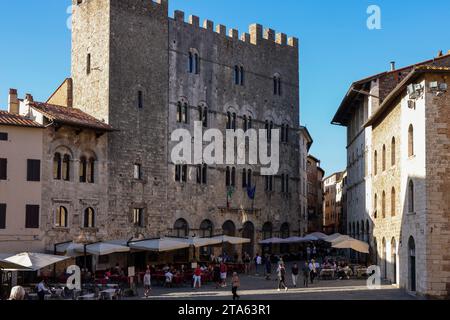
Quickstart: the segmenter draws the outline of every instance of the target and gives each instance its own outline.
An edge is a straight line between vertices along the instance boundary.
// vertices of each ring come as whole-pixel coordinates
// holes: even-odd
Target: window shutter
[[[0,229],[5,229],[6,227],[6,204],[0,204]]]
[[[29,229],[35,229],[39,228],[39,205],[26,205],[26,223],[25,227]]]
[[[6,180],[7,178],[7,159],[0,159],[0,180]]]

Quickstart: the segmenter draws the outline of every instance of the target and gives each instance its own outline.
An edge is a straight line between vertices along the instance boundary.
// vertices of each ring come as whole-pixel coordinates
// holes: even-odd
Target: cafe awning
[[[95,243],[86,245],[86,253],[97,256],[110,255],[108,254],[119,253],[128,252],[130,251],[130,247],[124,246],[117,244],[110,243],[104,242],[98,242],[100,243]],[[84,253],[84,245],[82,245],[81,248],[77,248],[76,251],[80,253]]]
[[[162,252],[171,251],[188,248],[191,247],[189,243],[178,240],[180,239],[163,238],[161,239],[153,239],[131,242],[127,245],[132,249],[150,251]]]
[[[362,241],[354,239],[349,237],[348,239],[344,239],[340,241],[333,242],[332,245],[333,248],[342,249],[351,249],[356,251],[359,252],[368,254],[369,252],[369,244],[366,243]]]
[[[15,271],[31,271],[31,269],[27,268],[17,264],[4,260],[0,257],[0,270]]]
[[[31,270],[29,271],[37,271],[48,266],[64,261],[70,258],[66,256],[58,256],[39,253],[32,253],[27,252],[23,253],[17,254],[3,259],[4,261],[12,263]]]
[[[327,235],[323,233],[319,232],[315,232],[310,234],[307,236],[311,236],[316,238],[320,240],[325,240],[323,239],[327,238]]]
[[[83,244],[71,242],[68,242],[64,243],[58,244],[54,247],[56,248],[56,253],[64,254],[64,255],[72,257],[76,257],[81,255],[83,254],[77,251],[84,249],[83,248]]]
[[[341,233],[335,233],[335,234],[328,236],[322,240],[332,243],[339,241],[345,240],[350,238],[349,236],[340,234]]]

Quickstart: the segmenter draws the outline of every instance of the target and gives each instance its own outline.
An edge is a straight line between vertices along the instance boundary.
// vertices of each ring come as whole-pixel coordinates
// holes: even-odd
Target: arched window
[[[200,59],[198,53],[195,53],[194,56],[194,60],[195,64],[194,68],[195,74],[199,74],[200,72]]]
[[[88,162],[87,173],[87,179],[88,183],[94,183],[95,181],[95,159],[92,157],[91,157]]]
[[[410,125],[408,131],[408,156],[410,157],[414,156],[414,130],[412,125]]]
[[[202,122],[202,126],[205,128],[209,127],[208,126],[208,108],[203,106],[199,106],[198,109],[199,117],[199,121]]]
[[[263,240],[269,239],[272,238],[273,230],[272,223],[270,222],[265,222],[262,229],[262,234]]]
[[[383,278],[386,279],[387,277],[387,262],[386,245],[386,241],[384,237],[383,236],[382,243],[382,260],[383,264],[382,271]]]
[[[181,238],[188,237],[189,233],[189,227],[187,221],[184,219],[179,219],[175,222],[174,227],[175,236]]]
[[[63,158],[62,169],[62,179],[65,181],[70,181],[70,156],[66,154]]]
[[[53,161],[53,175],[55,180],[61,180],[61,173],[62,163],[61,154],[59,153],[55,153]]]
[[[231,174],[230,167],[226,167],[226,177],[225,175],[226,185],[227,187],[231,186]]]
[[[68,212],[66,208],[62,206],[59,206],[57,210],[55,220],[55,225],[56,227],[67,228],[68,224]]]
[[[281,86],[281,77],[279,75],[275,75],[273,78],[273,89],[274,95],[278,95],[281,96],[282,89]]]
[[[242,187],[245,188],[247,187],[247,169],[244,168],[242,172]]]
[[[374,175],[377,175],[378,171],[377,173],[378,168],[377,166],[378,156],[377,151],[375,151],[374,154]]]
[[[182,112],[182,117],[181,122],[185,123],[186,125],[189,122],[188,117],[188,108],[189,110],[188,104],[186,101],[183,105]]]
[[[370,238],[370,225],[369,220],[366,220],[366,241],[369,242]]]
[[[240,85],[242,86],[244,85],[245,75],[244,67],[236,65],[234,69],[234,81],[236,85]]]
[[[193,54],[194,53],[190,52],[188,54],[189,59],[188,63],[188,67],[189,73],[193,73],[194,69],[194,59]]]
[[[382,197],[382,218],[386,218],[386,194],[383,190]]]
[[[236,187],[236,169],[234,166],[231,170],[231,185],[232,187]]]
[[[205,164],[203,164],[202,169],[202,182],[203,184],[207,184],[208,176],[208,166]]]
[[[391,215],[393,218],[396,214],[396,191],[394,187],[391,190]]]
[[[366,236],[365,229],[365,225],[364,221],[361,221],[361,233],[360,231],[361,236],[361,240],[366,241],[365,236]]]
[[[242,86],[244,85],[245,75],[244,68],[242,65],[240,68],[240,85]]]
[[[188,67],[189,73],[199,74],[200,70],[200,61],[199,54],[195,52],[196,51],[192,49],[188,54]]]
[[[231,129],[236,130],[237,126],[237,116],[235,112],[234,114],[233,112],[232,117]]]
[[[232,119],[231,112],[227,112],[227,118],[226,129],[231,129],[232,127]]]
[[[353,237],[357,238],[356,237],[356,225],[354,221],[353,224],[353,228],[352,226],[353,233]]]
[[[234,69],[234,80],[236,85],[239,85],[240,79],[240,73],[239,66],[236,65]]]
[[[386,169],[386,147],[387,146],[383,145],[382,152],[382,167],[383,173]]]
[[[284,142],[285,138],[285,126],[283,123],[281,126],[281,142]]]
[[[246,131],[248,130],[248,122],[247,117],[245,114],[243,117],[243,130]]]
[[[85,209],[84,214],[84,228],[94,228],[95,226],[95,212],[93,208],[89,207],[90,208]]]
[[[393,167],[396,163],[396,142],[395,137],[393,137],[391,143],[391,164]]]
[[[360,239],[360,227],[359,220],[356,224],[356,239]]]
[[[80,183],[86,183],[87,181],[87,161],[86,157],[81,157],[80,159],[79,174],[80,180],[79,178]]]
[[[416,290],[416,252],[415,241],[413,237],[411,236],[408,241],[408,261],[409,267],[408,265],[409,283],[409,289],[413,292],[417,291]]]
[[[415,211],[414,198],[414,183],[411,179],[408,184],[408,209],[409,213],[414,213]]]
[[[200,226],[200,237],[206,238],[209,237],[209,238],[213,236],[213,225],[211,221],[209,220],[203,220]]]
[[[252,183],[252,170],[250,169],[248,170],[247,171],[247,186],[251,188],[253,186]]]
[[[374,196],[374,204],[373,202],[374,208],[374,217],[376,220],[378,212],[377,211],[377,204],[378,198],[376,193]]]
[[[379,261],[378,256],[379,258],[378,251],[377,241],[376,237],[374,237],[373,242],[373,256],[375,264],[376,265],[378,265],[378,259]]]
[[[235,224],[231,221],[229,220],[225,222],[222,227],[223,234],[227,236],[235,236],[236,234],[236,229]]]

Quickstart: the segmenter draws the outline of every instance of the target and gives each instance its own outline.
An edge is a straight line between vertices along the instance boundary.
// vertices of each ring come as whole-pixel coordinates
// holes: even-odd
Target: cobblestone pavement
[[[241,287],[238,293],[241,297],[241,300],[410,300],[416,298],[389,284],[383,284],[379,290],[369,290],[366,286],[366,280],[321,280],[306,288],[301,287],[297,288],[293,288],[290,276],[287,277],[287,284],[290,289],[286,292],[283,290],[279,292],[276,290],[278,282],[274,279],[265,281],[264,277],[251,276],[241,276]],[[173,299],[196,300],[230,300],[232,296],[230,287],[216,289],[214,284],[208,284],[199,289],[193,289],[187,286],[175,288],[171,288],[153,287],[152,294],[148,299],[155,300],[169,300]],[[129,298],[130,299],[143,299],[143,288],[138,288],[139,297]]]

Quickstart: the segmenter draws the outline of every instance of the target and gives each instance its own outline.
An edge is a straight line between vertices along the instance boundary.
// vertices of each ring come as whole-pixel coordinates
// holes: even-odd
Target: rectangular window
[[[135,226],[142,227],[144,226],[143,220],[143,211],[145,211],[141,208],[137,208],[133,209],[133,223]]]
[[[6,204],[0,204],[0,229],[5,229],[6,227]]]
[[[34,160],[28,159],[27,162],[27,181],[38,182],[40,181],[40,173],[41,167],[40,169],[41,164],[40,160]]]
[[[86,72],[88,76],[91,72],[91,54],[87,54],[86,63]]]
[[[8,133],[2,132],[0,132],[0,141],[8,141]]]
[[[141,166],[140,164],[135,164],[134,167],[134,179],[140,180],[142,179],[142,175]]]
[[[0,159],[0,180],[7,180],[7,159],[1,158]]]
[[[38,229],[39,227],[39,213],[40,209],[39,205],[26,205],[26,211],[25,228],[30,229]]]

